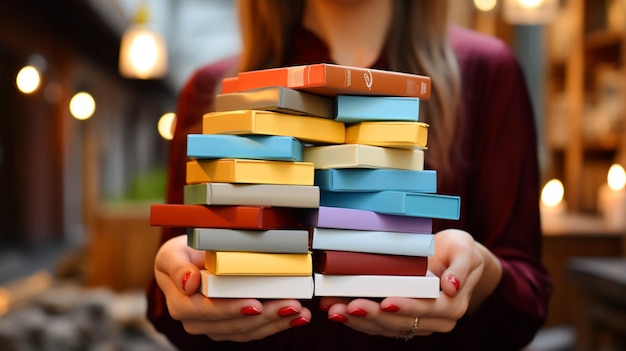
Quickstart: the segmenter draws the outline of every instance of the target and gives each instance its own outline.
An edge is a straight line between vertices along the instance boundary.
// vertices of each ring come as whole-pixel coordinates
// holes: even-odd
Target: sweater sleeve
[[[458,325],[459,339],[465,343],[484,346],[491,345],[495,349],[520,349],[529,342],[545,320],[551,287],[551,280],[541,261],[542,238],[539,209],[539,175],[535,125],[532,107],[522,70],[516,58],[506,45],[492,38],[474,38],[463,42],[472,43],[472,47],[461,48],[460,56],[465,102],[464,120],[465,126],[462,141],[466,172],[458,173],[466,178],[462,192],[463,196],[461,225],[500,259],[503,270],[502,279],[493,294],[471,315],[464,317]]]

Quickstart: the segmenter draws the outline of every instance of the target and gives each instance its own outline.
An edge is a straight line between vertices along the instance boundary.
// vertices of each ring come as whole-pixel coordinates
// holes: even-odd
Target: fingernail
[[[257,308],[253,306],[249,306],[241,309],[240,312],[243,315],[247,316],[260,315],[262,312]]]
[[[335,322],[344,323],[348,321],[348,318],[340,314],[335,313],[327,318]]]
[[[448,276],[448,280],[453,284],[457,292],[460,288],[460,283],[458,279],[454,276]]]
[[[388,305],[381,306],[381,309],[387,312],[397,312],[399,311],[399,307],[395,305],[391,304],[386,304]]]
[[[191,272],[188,272],[184,274],[181,280],[183,290],[185,290],[185,287],[187,282],[191,275]]]
[[[283,317],[294,315],[298,313],[298,310],[291,306],[287,307],[285,307],[278,310],[278,316]]]
[[[307,319],[303,317],[299,317],[294,319],[290,322],[290,325],[293,327],[301,326],[309,323],[310,321]]]
[[[355,308],[347,312],[350,313],[348,314],[355,316],[363,317],[367,316],[367,311],[361,308]]]
[[[320,304],[319,308],[323,311],[326,312],[328,312],[330,308],[330,306],[325,304]]]

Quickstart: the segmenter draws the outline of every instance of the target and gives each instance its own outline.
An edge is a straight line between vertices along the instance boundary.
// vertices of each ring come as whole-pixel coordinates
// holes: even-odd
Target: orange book
[[[313,64],[307,65],[286,67],[240,72],[236,78],[228,78],[222,88],[222,93],[228,93],[242,91],[271,86],[281,86],[327,96],[348,95],[375,95],[388,96],[415,97],[425,100],[430,99],[431,89],[431,78],[427,76],[383,70],[328,64]]]
[[[150,226],[179,227],[214,228],[247,229],[267,230],[272,229],[291,229],[298,228],[299,211],[295,208],[290,208],[255,206],[216,206],[173,204],[152,204],[150,210]]]

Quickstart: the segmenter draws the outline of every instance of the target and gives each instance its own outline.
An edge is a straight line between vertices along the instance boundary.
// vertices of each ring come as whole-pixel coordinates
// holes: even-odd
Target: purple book
[[[313,209],[306,211],[303,220],[305,225],[323,228],[329,228],[346,229],[380,231],[404,232],[432,234],[432,218],[394,215],[377,213],[372,211],[366,210],[321,206],[317,209]]]

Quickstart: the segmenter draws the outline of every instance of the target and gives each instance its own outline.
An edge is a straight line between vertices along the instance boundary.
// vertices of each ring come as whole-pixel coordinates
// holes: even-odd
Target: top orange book
[[[369,95],[415,97],[425,100],[429,99],[431,91],[431,78],[427,76],[383,70],[328,64],[313,64],[307,65],[275,68],[240,72],[237,77],[223,79],[222,93],[231,93],[272,86],[281,86],[326,96],[347,95]]]

